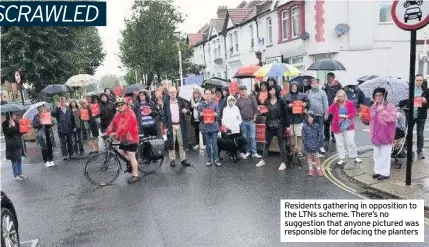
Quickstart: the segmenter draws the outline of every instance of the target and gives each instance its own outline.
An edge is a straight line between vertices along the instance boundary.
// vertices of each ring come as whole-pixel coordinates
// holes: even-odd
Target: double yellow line
[[[337,155],[333,155],[327,159],[322,163],[323,167],[323,173],[324,175],[327,179],[338,187],[360,198],[365,199],[371,200],[371,199],[360,194],[354,189],[337,179],[332,173],[332,165],[334,160],[339,156]],[[370,148],[373,146],[362,146],[364,147],[360,147],[358,151]],[[429,219],[425,218],[424,220],[426,225],[429,225]]]

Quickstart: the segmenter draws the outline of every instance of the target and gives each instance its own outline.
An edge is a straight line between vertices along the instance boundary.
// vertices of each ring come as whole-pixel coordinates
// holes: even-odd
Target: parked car
[[[406,24],[409,20],[418,19],[420,22],[422,18],[422,13],[419,7],[412,7],[414,8],[410,8],[405,11],[404,20]]]
[[[404,8],[408,8],[410,6],[414,5],[421,6],[423,2],[423,0],[416,0],[418,1],[412,0],[406,0],[404,4],[403,3]]]
[[[1,246],[19,247],[20,243],[18,227],[18,221],[16,212],[14,206],[12,202],[2,190],[1,192]]]

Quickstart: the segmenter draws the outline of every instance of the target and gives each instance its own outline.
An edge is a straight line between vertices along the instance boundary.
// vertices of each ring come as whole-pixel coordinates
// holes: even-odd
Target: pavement
[[[23,170],[30,177],[24,181],[14,181],[10,161],[1,161],[1,186],[13,202],[18,213],[21,241],[38,242],[38,246],[48,247],[54,246],[216,246],[285,246],[280,241],[279,203],[281,199],[362,199],[357,195],[347,192],[323,177],[308,177],[306,167],[291,166],[285,171],[278,171],[279,155],[270,154],[265,166],[260,168],[254,167],[259,160],[251,158],[236,164],[225,160],[222,167],[205,167],[206,155],[197,151],[190,151],[187,158],[193,166],[170,168],[166,161],[156,174],[144,176],[141,182],[131,185],[126,184],[127,175],[121,175],[112,186],[98,188],[89,183],[83,174],[83,170],[86,160],[62,161],[58,145],[55,149],[54,158],[57,166],[48,168],[44,166],[40,152],[34,143],[29,143]],[[377,247],[406,246],[427,246],[429,242],[429,228],[425,227],[426,243],[287,243],[288,246],[349,247],[372,246]],[[359,147],[368,144],[368,133],[360,130],[355,137]],[[329,144],[327,158],[335,153],[335,147]]]
[[[421,199],[425,201],[425,207],[429,208],[429,159],[418,160],[415,161],[412,166],[412,174],[411,185],[409,186],[405,185],[406,171],[406,158],[399,160],[404,165],[399,169],[398,169],[392,165],[390,178],[382,181],[372,178],[374,164],[372,156],[374,152],[370,151],[362,154],[362,164],[357,164],[352,160],[348,161],[344,166],[344,171],[346,175],[362,184],[364,186],[391,196],[403,199]],[[429,158],[429,151],[425,150],[424,155]]]

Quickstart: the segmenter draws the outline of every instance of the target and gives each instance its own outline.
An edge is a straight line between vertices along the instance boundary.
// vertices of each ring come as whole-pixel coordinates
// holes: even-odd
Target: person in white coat
[[[228,96],[227,101],[227,106],[223,109],[222,120],[222,126],[226,128],[227,132],[227,137],[229,138],[233,138],[238,135],[241,135],[241,131],[240,127],[243,121],[242,122],[241,114],[239,109],[236,105],[236,100],[234,96]],[[243,159],[245,159],[248,157],[244,154],[240,154]]]

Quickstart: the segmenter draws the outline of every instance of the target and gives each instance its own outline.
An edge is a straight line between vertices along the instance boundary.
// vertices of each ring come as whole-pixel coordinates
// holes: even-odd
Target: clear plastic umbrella
[[[86,87],[97,83],[98,81],[94,76],[87,74],[79,74],[69,78],[65,84],[66,85],[70,87]]]
[[[40,106],[49,104],[46,102],[39,102],[30,106],[26,112],[24,113],[23,118],[30,119],[28,120],[33,121],[34,117],[38,114],[38,110],[36,109]]]

